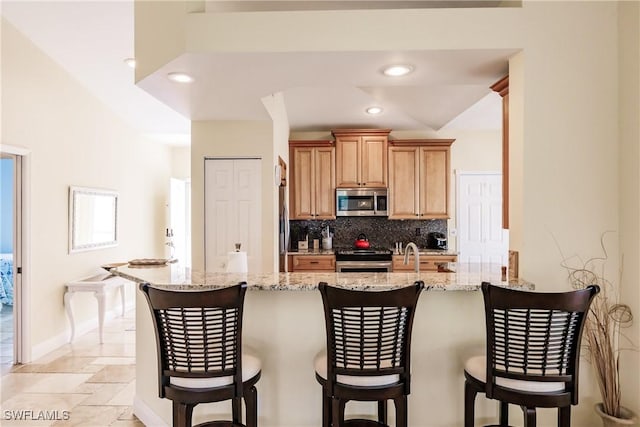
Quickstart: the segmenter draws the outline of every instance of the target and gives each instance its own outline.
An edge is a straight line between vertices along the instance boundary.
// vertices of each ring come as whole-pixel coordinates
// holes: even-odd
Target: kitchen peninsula
[[[463,411],[462,404],[451,404],[463,401],[463,363],[468,356],[484,352],[484,310],[481,292],[464,292],[478,290],[482,281],[518,289],[532,289],[534,285],[520,278],[502,282],[500,266],[479,264],[447,264],[449,272],[397,273],[275,273],[253,274],[211,273],[190,271],[174,264],[157,268],[138,268],[118,267],[113,273],[138,283],[147,282],[156,287],[185,290],[199,290],[230,285],[243,281],[248,283],[244,314],[243,337],[244,346],[262,359],[262,377],[257,384],[259,405],[259,426],[264,427],[316,427],[321,425],[321,389],[315,380],[313,364],[314,356],[326,346],[322,301],[316,285],[321,281],[344,288],[378,290],[407,286],[417,280],[425,281],[425,290],[419,300],[414,323],[412,357],[412,392],[409,397],[409,424],[414,427],[451,426],[462,424]],[[171,401],[158,398],[155,342],[149,309],[141,293],[136,293],[136,397],[133,411],[147,425],[171,425]],[[194,412],[195,423],[231,412],[223,403],[197,406]],[[372,404],[353,402],[346,407],[349,414],[375,414]],[[494,405],[479,398],[476,410],[479,416],[494,414]]]

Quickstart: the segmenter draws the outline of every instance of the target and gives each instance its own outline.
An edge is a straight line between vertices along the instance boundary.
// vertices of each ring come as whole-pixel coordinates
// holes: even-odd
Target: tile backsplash
[[[395,242],[401,241],[405,244],[412,241],[420,247],[427,247],[427,237],[429,232],[440,232],[447,235],[447,220],[390,220],[386,218],[366,217],[340,217],[334,220],[315,221],[306,221],[294,220],[290,221],[291,250],[297,250],[298,242],[308,232],[309,247],[312,247],[312,239],[321,239],[321,231],[329,226],[330,231],[334,233],[333,242],[333,248],[351,248],[360,233],[365,234],[372,247],[393,249]],[[417,229],[419,229],[419,235],[415,234]]]

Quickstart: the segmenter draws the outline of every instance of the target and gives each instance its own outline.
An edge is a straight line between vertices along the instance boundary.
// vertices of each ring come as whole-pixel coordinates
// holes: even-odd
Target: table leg
[[[122,317],[124,317],[125,313],[125,297],[124,284],[121,284],[119,287],[119,291],[121,296],[122,310]]]
[[[105,313],[105,294],[104,289],[100,291],[96,291],[94,294],[96,298],[98,303],[99,325],[99,329],[100,343],[103,344],[103,328]]]
[[[67,314],[70,321],[71,330],[71,334],[69,342],[72,343],[74,339],[75,335],[75,326],[72,309],[71,304],[71,299],[74,293],[70,291],[66,291],[64,295],[64,303]]]

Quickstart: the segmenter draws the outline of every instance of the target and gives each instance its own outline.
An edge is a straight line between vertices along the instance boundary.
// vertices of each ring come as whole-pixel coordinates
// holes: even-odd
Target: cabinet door
[[[360,171],[360,160],[361,156],[360,151],[360,136],[342,136],[336,139],[336,175],[337,179],[336,186],[342,188],[359,187],[361,182]]]
[[[387,136],[362,136],[361,141],[361,159],[360,163],[361,167],[360,184],[364,187],[387,187]]]
[[[438,147],[420,147],[420,211],[420,219],[449,218],[448,205],[449,178],[448,174],[449,168],[449,149]]]
[[[310,147],[296,147],[291,150],[291,167],[292,173],[291,194],[290,207],[291,205],[290,219],[313,219],[315,202],[314,179],[314,148]]]
[[[315,189],[315,219],[335,219],[335,149],[332,147],[319,147],[315,149],[314,169]]]
[[[433,272],[438,271],[438,265],[457,261],[457,255],[420,255],[420,261],[419,272],[428,271]],[[415,256],[410,254],[407,266],[404,263],[404,255],[394,255],[392,263],[394,272],[409,271],[414,271],[415,265]]]
[[[417,147],[392,147],[389,151],[389,219],[414,219],[418,216],[419,196],[418,186],[419,182],[419,160]]]
[[[335,255],[291,255],[290,271],[294,272],[307,271],[335,271]]]

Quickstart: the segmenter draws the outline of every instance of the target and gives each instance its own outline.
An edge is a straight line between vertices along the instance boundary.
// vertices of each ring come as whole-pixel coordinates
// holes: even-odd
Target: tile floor
[[[104,343],[100,345],[97,329],[77,338],[73,344],[68,344],[32,363],[21,365],[0,364],[0,425],[25,427],[44,426],[122,427],[143,425],[132,413],[132,404],[135,391],[135,311],[130,311],[123,316],[106,322],[104,329]]]

